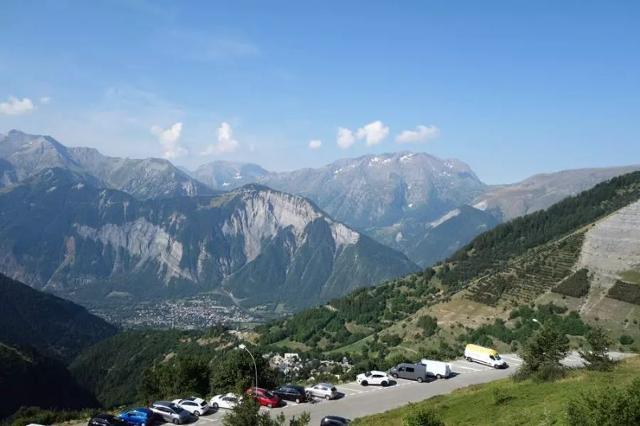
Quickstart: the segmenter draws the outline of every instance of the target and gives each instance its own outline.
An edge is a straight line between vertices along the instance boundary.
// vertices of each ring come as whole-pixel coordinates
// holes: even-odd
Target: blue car
[[[156,421],[157,415],[147,408],[136,408],[131,410],[120,413],[118,417],[123,421],[130,425],[137,426],[149,426],[153,425]]]

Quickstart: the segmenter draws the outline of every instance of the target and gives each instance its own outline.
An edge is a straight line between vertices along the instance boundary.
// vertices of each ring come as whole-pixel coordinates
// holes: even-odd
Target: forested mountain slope
[[[375,346],[387,336],[386,348],[401,343],[415,348],[428,343],[421,331],[447,329],[441,337],[452,344],[450,337],[463,335],[497,317],[508,320],[510,311],[520,305],[555,303],[557,307],[540,307],[541,311],[520,311],[514,316],[545,317],[580,308],[580,300],[573,301],[553,291],[561,283],[578,274],[576,280],[583,276],[582,268],[597,267],[597,262],[586,258],[582,247],[591,227],[596,230],[611,217],[633,208],[640,197],[640,172],[633,172],[610,180],[558,203],[547,209],[510,221],[482,234],[441,264],[372,289],[362,289],[344,298],[331,301],[328,305],[299,313],[291,318],[265,326],[260,331],[264,344],[285,344],[290,341],[301,343],[311,350],[349,350]],[[631,317],[612,325],[616,327],[615,335],[620,335],[623,328],[639,319],[637,311],[631,311]],[[504,337],[508,333],[503,323],[492,330],[484,329],[483,333],[497,333]],[[630,252],[618,252],[617,256],[637,256]],[[577,317],[577,313],[566,318],[570,325]],[[615,316],[615,309],[607,315]]]
[[[0,342],[12,346],[28,346],[36,349],[41,353],[64,362],[69,362],[83,349],[99,341],[116,333],[117,329],[105,321],[89,313],[86,309],[71,302],[49,294],[35,290],[26,285],[0,274]]]

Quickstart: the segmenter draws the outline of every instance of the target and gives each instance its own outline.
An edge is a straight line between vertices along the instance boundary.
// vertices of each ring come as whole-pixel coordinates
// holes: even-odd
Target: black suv
[[[298,403],[304,402],[308,400],[306,393],[304,388],[300,386],[291,384],[286,384],[273,391],[277,395],[284,400],[294,401]]]

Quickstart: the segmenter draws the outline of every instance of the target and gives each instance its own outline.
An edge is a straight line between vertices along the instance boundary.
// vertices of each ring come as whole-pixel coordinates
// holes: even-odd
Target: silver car
[[[192,416],[189,412],[170,401],[158,401],[154,402],[150,408],[153,412],[159,415],[165,422],[169,422],[178,425],[186,423],[192,419]]]
[[[305,389],[308,396],[315,397],[324,398],[328,400],[330,399],[334,399],[338,397],[338,392],[335,386],[329,383],[320,383],[313,386],[309,387]]]

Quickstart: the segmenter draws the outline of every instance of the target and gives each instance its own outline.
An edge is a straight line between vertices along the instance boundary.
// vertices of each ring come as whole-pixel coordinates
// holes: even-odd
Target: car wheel
[[[179,420],[177,419],[173,419],[173,424],[177,425],[179,424]]]
[[[330,400],[331,398],[331,396],[330,395],[326,395],[323,397],[327,400]]]
[[[369,383],[365,380],[363,380],[360,384],[363,386],[367,386],[368,384]]]
[[[198,417],[201,415],[199,411],[194,411],[193,415],[194,414],[197,418]]]
[[[436,378],[440,380],[441,378],[442,380],[442,375],[438,374],[437,373]]]
[[[295,401],[298,405],[299,404],[301,403],[301,399],[300,398],[296,398]]]
[[[387,381],[383,381],[382,383],[381,381],[381,385],[384,387],[385,387],[389,384],[388,383]]]
[[[422,377],[418,377],[417,379],[418,383],[422,383],[423,382],[423,378]]]
[[[395,372],[394,374],[393,372],[392,377],[397,379],[398,377],[398,376]]]
[[[273,408],[273,404],[270,403],[268,404],[267,405],[268,408]]]
[[[217,411],[219,407],[217,403],[213,403],[212,405],[211,403],[211,406],[213,410]]]

